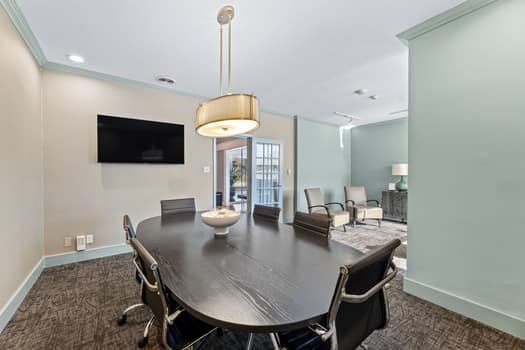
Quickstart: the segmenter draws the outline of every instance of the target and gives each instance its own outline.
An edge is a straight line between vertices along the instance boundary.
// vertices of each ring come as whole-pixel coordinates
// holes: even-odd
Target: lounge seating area
[[[0,221],[0,350],[111,350],[116,349],[225,350],[525,350],[525,279],[523,275],[525,237],[520,217],[525,191],[522,181],[525,126],[522,100],[525,2],[521,0],[436,0],[304,2],[238,1],[223,4],[206,1],[107,2],[0,0]],[[488,204],[491,215],[502,220],[485,220]]]
[[[381,226],[381,222],[384,218],[384,212],[378,199],[367,199],[365,187],[363,186],[344,186],[345,202],[348,212],[351,212],[352,223],[355,227],[356,221],[364,221],[370,219],[377,220],[379,228]],[[376,206],[369,207],[368,202],[374,202]]]
[[[346,226],[350,221],[350,216],[349,212],[345,210],[345,208],[343,204],[339,202],[324,202],[321,190],[318,188],[313,188],[309,189],[304,189],[308,206],[309,213],[311,214],[327,216],[330,220],[332,227],[336,228],[341,226],[346,232]],[[338,209],[330,209],[330,206],[336,206]]]

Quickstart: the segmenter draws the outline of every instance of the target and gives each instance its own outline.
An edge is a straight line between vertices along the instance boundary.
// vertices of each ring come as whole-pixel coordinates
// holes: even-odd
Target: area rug
[[[331,231],[331,239],[352,247],[364,252],[367,252],[387,243],[393,239],[400,239],[402,243],[400,247],[398,247],[394,253],[394,261],[399,268],[406,269],[407,249],[407,225],[400,223],[387,221],[383,221],[379,228],[376,221],[370,221],[365,224],[359,224],[354,227],[348,225],[346,233],[340,228]]]

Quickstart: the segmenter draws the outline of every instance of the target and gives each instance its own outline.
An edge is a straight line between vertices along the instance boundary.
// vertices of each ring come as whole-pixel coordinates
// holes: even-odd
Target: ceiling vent
[[[171,85],[175,83],[175,79],[171,77],[167,76],[159,76],[154,79],[157,81],[166,84]]]
[[[355,90],[353,93],[353,94],[363,96],[361,95],[365,95],[368,91],[368,89],[357,89],[359,90]]]

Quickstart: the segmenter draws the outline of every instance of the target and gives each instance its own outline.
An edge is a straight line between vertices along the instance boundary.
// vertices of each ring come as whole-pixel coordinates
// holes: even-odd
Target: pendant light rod
[[[228,92],[231,92],[231,31],[231,19],[228,25]]]
[[[220,91],[219,95],[222,96],[223,94],[223,89],[222,85],[223,81],[223,26],[221,23],[220,28],[220,57],[219,62],[220,66],[219,69],[220,81],[219,83],[220,87]]]
[[[231,31],[231,24],[234,14],[234,9],[230,4],[221,8],[217,16],[217,20],[220,25],[220,57],[219,61],[220,65],[219,73],[220,83],[220,96],[224,96],[223,85],[223,68],[224,64],[223,59],[223,45],[224,47],[223,38],[224,26],[228,24],[228,59],[228,79],[227,92],[229,93],[231,90]]]

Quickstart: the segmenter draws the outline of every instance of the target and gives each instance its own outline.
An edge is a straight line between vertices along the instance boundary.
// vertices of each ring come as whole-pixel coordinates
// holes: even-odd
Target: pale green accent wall
[[[350,159],[351,153],[350,130],[343,130],[343,147],[341,147],[340,128],[335,126],[298,118],[296,128],[296,193],[297,211],[307,211],[307,207],[304,189],[311,187],[319,187],[323,192],[326,202],[331,201],[343,202],[344,198],[343,187],[350,183]]]
[[[468,314],[466,303],[483,307],[487,311],[505,316],[503,321],[471,312],[467,315],[521,337],[525,338],[525,185],[525,97],[525,37],[524,32],[525,0],[500,0],[410,41],[410,93],[409,144],[410,182],[408,253],[407,280],[461,300],[460,307],[444,301],[442,305]],[[422,298],[429,297],[420,292]]]
[[[352,129],[351,138],[351,153],[352,183],[353,186],[365,185],[367,191],[367,195],[369,199],[381,200],[381,192],[388,189],[388,182],[399,182],[399,176],[391,176],[391,167],[393,163],[408,163],[408,118],[403,118],[390,121],[356,127]]]

